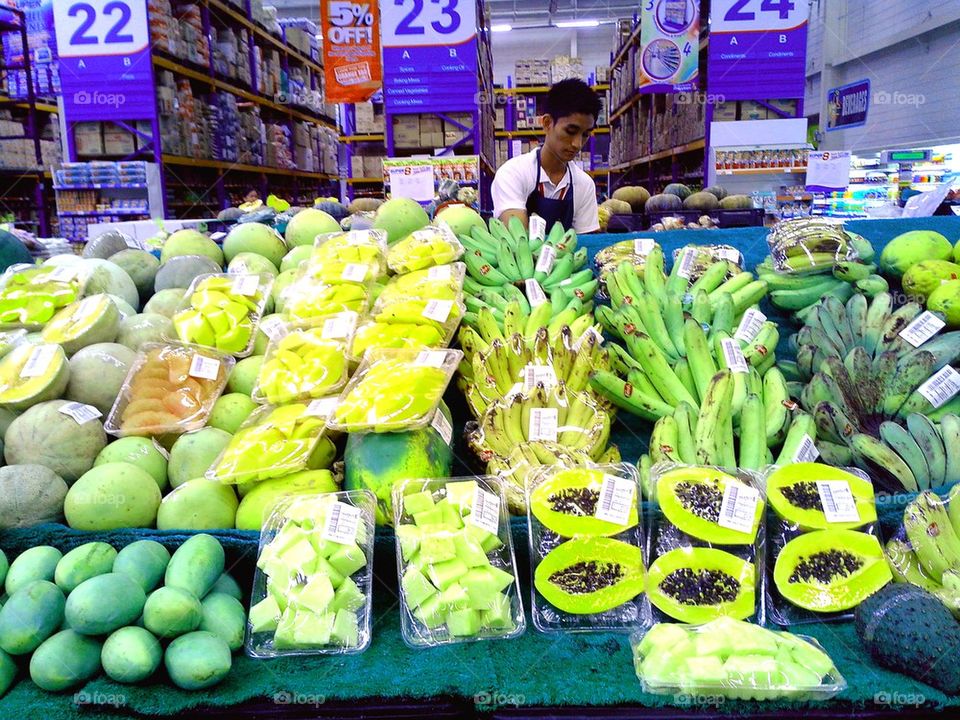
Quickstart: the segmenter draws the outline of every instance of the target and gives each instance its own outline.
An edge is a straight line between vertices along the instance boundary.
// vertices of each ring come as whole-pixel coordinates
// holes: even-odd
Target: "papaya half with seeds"
[[[767,478],[766,492],[769,504],[784,521],[798,526],[802,531],[833,529],[855,529],[877,520],[873,485],[867,480],[841,469],[817,463],[796,463],[780,467]],[[829,522],[824,510],[817,481],[840,481],[848,484],[859,517],[859,521]]]
[[[755,597],[756,575],[754,564],[720,549],[683,547],[668,552],[660,556],[650,567],[647,576],[647,595],[651,603],[665,614],[678,621],[694,624],[702,624],[720,617],[746,619],[755,613]]]
[[[605,475],[602,470],[579,467],[559,471],[535,487],[530,494],[529,503],[531,512],[546,528],[563,537],[573,537],[578,535],[601,536],[613,536],[636,526],[638,522],[637,500],[636,493],[626,524],[619,524],[596,517]]]
[[[644,575],[641,549],[637,546],[609,538],[575,538],[563,543],[547,554],[539,564],[534,574],[534,586],[547,602],[560,611],[581,615],[601,613],[620,606],[642,593],[644,589]]]
[[[656,496],[662,511],[667,520],[683,532],[702,541],[720,545],[749,544],[754,541],[763,515],[763,502],[758,498],[753,513],[749,533],[730,526],[728,519],[722,515],[725,494],[742,494],[754,491],[737,478],[710,467],[686,466],[669,471],[660,476],[657,482]]]
[[[774,582],[782,597],[796,606],[816,612],[833,612],[852,609],[893,579],[878,538],[865,533],[842,529],[838,530],[819,530],[797,536],[781,549],[774,566]]]

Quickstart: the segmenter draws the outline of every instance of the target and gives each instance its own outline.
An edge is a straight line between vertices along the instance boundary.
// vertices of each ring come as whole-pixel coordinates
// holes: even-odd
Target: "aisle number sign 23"
[[[807,22],[809,7],[807,0],[714,0],[711,7],[711,32],[729,32],[759,30],[767,31],[788,30]]]
[[[59,55],[63,58],[74,57],[117,56],[130,55],[145,50],[149,44],[149,36],[146,0],[58,0],[53,3],[54,22]]]
[[[476,35],[476,0],[385,0],[381,4],[383,31],[383,45],[387,47],[434,45],[453,45],[467,41]]]

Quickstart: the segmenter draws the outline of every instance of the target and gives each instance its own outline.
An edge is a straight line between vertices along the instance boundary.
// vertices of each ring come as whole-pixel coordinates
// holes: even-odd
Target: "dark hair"
[[[596,122],[601,109],[601,102],[597,93],[581,80],[572,78],[558,82],[551,87],[545,98],[544,112],[552,117],[555,121],[574,114],[584,114],[592,116]]]

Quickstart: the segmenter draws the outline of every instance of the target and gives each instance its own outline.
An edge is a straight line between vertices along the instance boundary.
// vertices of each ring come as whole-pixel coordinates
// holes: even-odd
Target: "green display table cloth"
[[[508,711],[512,708],[608,706],[610,715],[621,712],[610,707],[678,708],[671,715],[697,710],[715,714],[811,715],[815,714],[870,715],[921,704],[933,709],[960,705],[960,698],[950,698],[928,686],[876,666],[865,654],[850,623],[802,625],[801,631],[816,638],[830,654],[850,687],[832,701],[807,703],[782,702],[702,704],[711,698],[644,694],[634,672],[627,635],[619,634],[548,635],[535,632],[529,620],[529,569],[525,523],[518,519],[512,525],[524,603],[528,613],[528,632],[515,640],[468,643],[423,650],[408,649],[401,637],[393,534],[388,530],[378,532],[375,559],[373,642],[361,655],[255,660],[238,654],[232,671],[224,683],[202,692],[184,692],[169,685],[162,670],[147,684],[127,687],[99,677],[73,692],[47,695],[27,680],[17,683],[0,702],[0,717],[52,720],[79,716],[92,717],[110,713],[156,715],[191,714],[191,709],[207,707],[236,718],[246,709],[254,716],[293,714],[304,717],[325,715],[324,706],[388,701],[409,702],[455,700],[462,712]],[[186,535],[148,530],[127,530],[90,535],[53,524],[34,528],[0,533],[0,546],[11,557],[36,544],[51,544],[66,550],[95,538],[119,546],[147,537],[176,548]],[[750,268],[766,255],[763,228],[666,232],[655,235],[668,251],[687,243],[725,242],[741,249]],[[960,238],[960,218],[931,218],[922,220],[849,222],[847,227],[868,237],[879,248],[894,236],[908,229],[937,229],[953,240]],[[257,545],[256,533],[226,530],[216,534],[224,544],[234,574],[247,588],[251,584]],[[634,462],[646,446],[650,425],[621,413],[611,439],[620,445],[625,460]],[[902,496],[878,502],[883,532],[893,533],[908,498]],[[599,235],[580,238],[591,253],[627,235]],[[475,466],[465,449],[457,445],[459,473]],[[453,406],[459,428],[466,419],[462,403]]]

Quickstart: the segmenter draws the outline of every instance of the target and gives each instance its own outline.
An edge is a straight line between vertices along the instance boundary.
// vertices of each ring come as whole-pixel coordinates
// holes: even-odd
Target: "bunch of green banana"
[[[687,263],[691,282],[695,282],[718,262],[724,262],[726,266],[726,279],[730,279],[743,271],[743,257],[740,251],[729,245],[690,245],[673,250],[673,263]]]
[[[832,219],[811,217],[787,220],[779,223],[768,233],[767,242],[777,271],[793,275],[817,273],[828,271],[838,262],[860,259],[867,262],[871,259],[872,249],[868,250],[869,243],[861,236],[845,231],[842,221]],[[862,250],[868,256],[863,258]]]
[[[594,257],[593,263],[599,282],[598,299],[609,299],[609,293],[606,286],[607,277],[616,271],[621,263],[628,262],[633,266],[634,272],[642,283],[646,258],[649,253],[656,245],[652,239],[642,239],[625,240],[606,247],[597,252]]]
[[[925,589],[937,596],[956,618],[960,619],[960,501],[956,500],[960,492],[960,486],[955,486],[948,495],[946,508],[943,501],[934,493],[927,491],[921,493],[909,503],[904,513],[905,541],[899,533],[886,544],[885,553],[895,581],[913,584]]]
[[[593,301],[584,302],[577,298],[567,298],[564,292],[553,293],[550,300],[532,308],[521,291],[512,285],[505,285],[502,289],[510,288],[506,294],[513,296],[511,300],[505,300],[499,292],[485,291],[478,296],[464,295],[464,301],[467,311],[464,315],[463,325],[475,329],[488,344],[494,339],[508,337],[517,333],[529,338],[534,337],[538,328],[547,327],[553,336],[564,326],[569,326],[579,336],[594,324]]]

